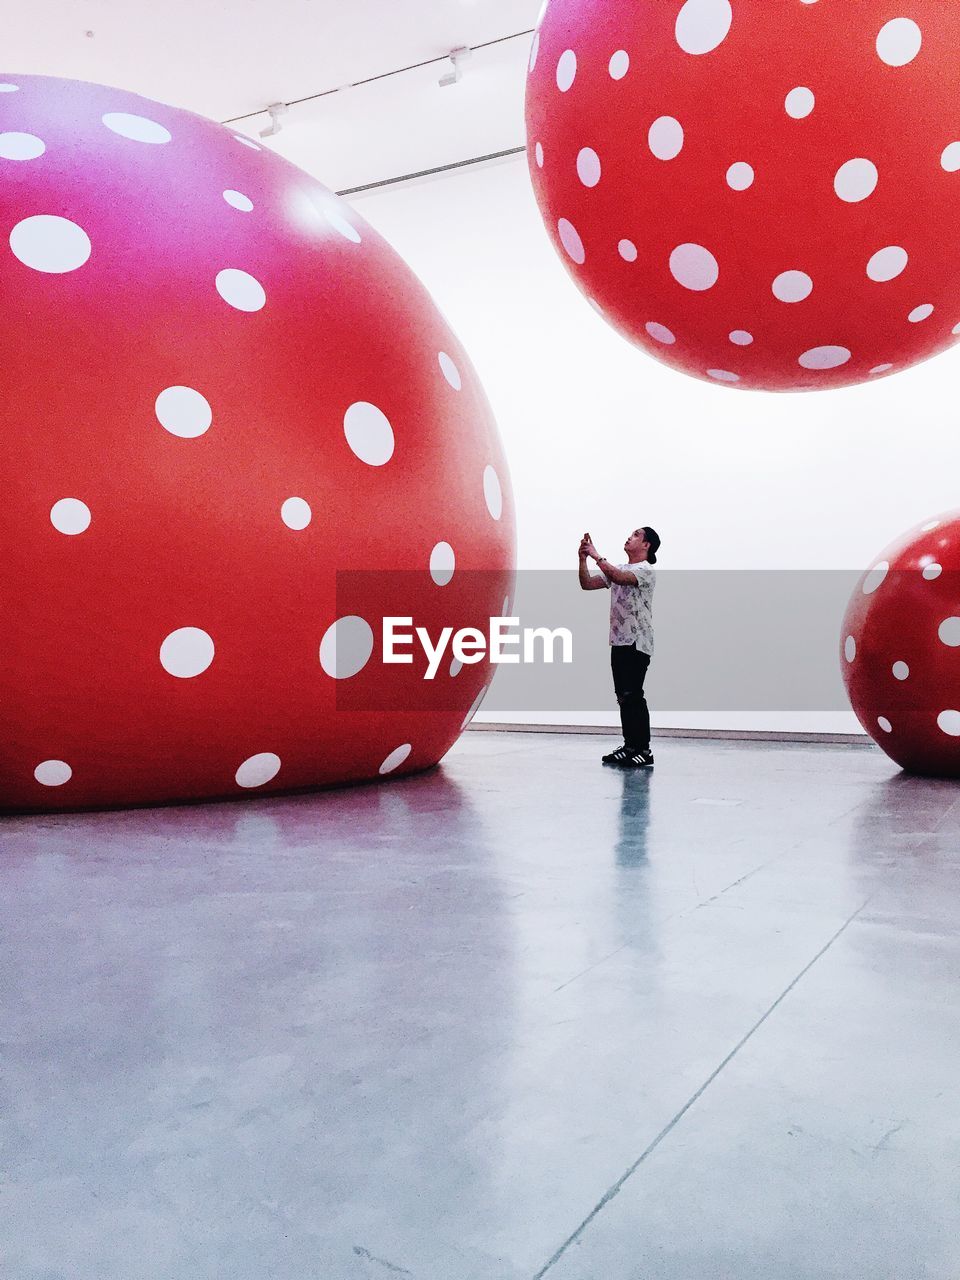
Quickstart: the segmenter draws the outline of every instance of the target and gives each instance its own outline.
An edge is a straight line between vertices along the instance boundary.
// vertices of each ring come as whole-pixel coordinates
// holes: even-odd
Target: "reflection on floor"
[[[4,820],[0,833],[0,1274],[11,1280],[551,1280],[955,1280],[960,1271],[960,787],[901,777],[875,749],[661,741],[654,776],[601,768],[606,741],[583,736],[469,734],[439,769],[410,780],[306,797],[114,814]]]

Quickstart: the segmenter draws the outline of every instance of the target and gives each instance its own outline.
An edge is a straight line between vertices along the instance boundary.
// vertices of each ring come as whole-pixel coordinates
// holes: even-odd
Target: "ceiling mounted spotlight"
[[[288,106],[283,103],[276,103],[269,105],[265,110],[270,117],[270,124],[260,132],[259,137],[265,138],[274,136],[280,132],[282,127],[282,118],[288,111]]]
[[[463,66],[470,57],[471,51],[468,47],[459,47],[452,50],[448,56],[452,68],[439,81],[440,87],[447,87],[460,81],[463,73]]]

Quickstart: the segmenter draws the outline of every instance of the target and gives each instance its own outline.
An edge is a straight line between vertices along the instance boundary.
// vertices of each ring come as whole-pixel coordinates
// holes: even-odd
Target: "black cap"
[[[648,562],[655,565],[657,561],[657,553],[661,545],[661,541],[660,537],[652,527],[644,527],[645,540],[649,543]]]

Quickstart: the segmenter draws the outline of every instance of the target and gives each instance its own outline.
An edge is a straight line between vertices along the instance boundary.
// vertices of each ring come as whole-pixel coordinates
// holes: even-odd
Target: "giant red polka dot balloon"
[[[536,195],[550,236],[575,282],[614,327],[651,354],[693,376],[732,387],[777,390],[830,388],[883,376],[950,347],[960,329],[960,7],[940,0],[850,0],[549,0],[532,44],[527,95],[528,160]]]
[[[841,643],[843,674],[852,706],[863,727],[893,760],[909,771],[960,778],[960,511],[925,522],[888,547],[861,578],[854,592],[843,623]]]
[[[382,616],[409,615],[434,637],[442,626],[489,625],[511,587],[515,527],[506,464],[489,407],[468,357],[421,285],[389,246],[345,204],[313,179],[242,135],[198,117],[115,89],[40,77],[0,76],[0,349],[3,365],[0,532],[0,808],[41,809],[254,794],[398,774],[434,764],[456,739],[491,679],[491,666],[446,663],[430,682],[418,649],[411,667],[382,662]]]

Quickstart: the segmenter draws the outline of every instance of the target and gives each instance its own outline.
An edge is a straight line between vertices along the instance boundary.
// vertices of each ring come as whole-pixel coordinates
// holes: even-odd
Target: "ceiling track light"
[[[268,138],[276,135],[282,130],[282,118],[289,110],[287,104],[283,103],[275,103],[267,106],[266,111],[270,118],[270,124],[259,133],[260,138]]]
[[[447,87],[457,83],[462,79],[463,67],[470,57],[471,51],[468,47],[458,47],[450,51],[448,56],[451,68],[439,81],[439,87]]]

